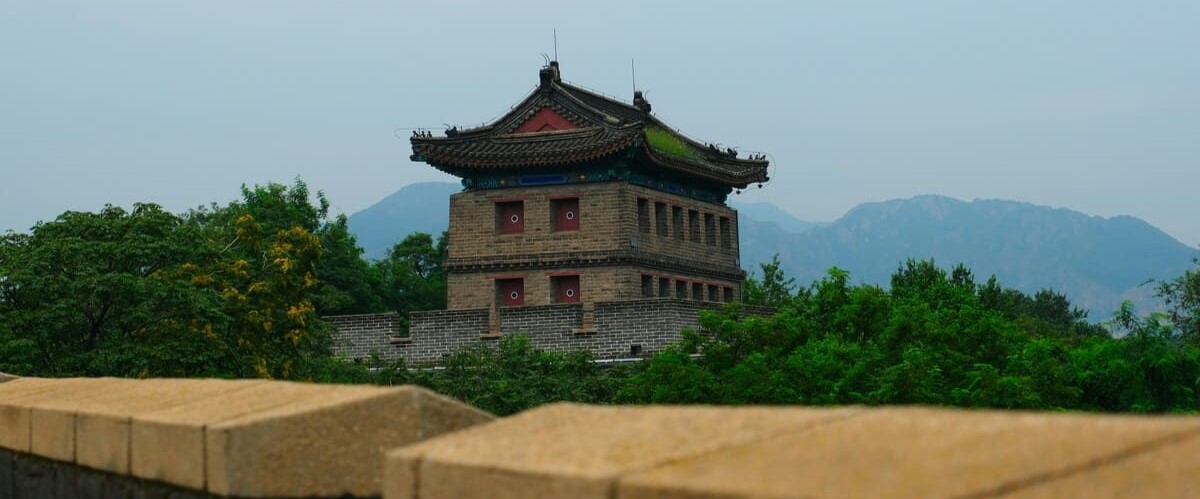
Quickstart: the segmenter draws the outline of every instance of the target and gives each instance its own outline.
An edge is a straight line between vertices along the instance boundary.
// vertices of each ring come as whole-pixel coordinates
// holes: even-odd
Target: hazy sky
[[[22,230],[67,210],[97,210],[107,203],[157,202],[175,211],[236,197],[240,185],[301,178],[327,193],[338,210],[352,214],[410,182],[455,179],[408,160],[407,127],[478,124],[502,113],[535,86],[542,53],[553,53],[552,29],[557,27],[563,79],[625,99],[631,99],[630,58],[637,60],[637,80],[660,117],[698,139],[771,154],[773,182],[740,198],[771,201],[808,220],[833,220],[858,203],[932,193],[962,198],[1005,198],[1074,209],[1097,215],[1131,214],[1145,219],[1190,245],[1200,244],[1200,7],[1196,0],[1138,2],[1097,0],[1059,1],[616,2],[276,1],[105,1],[3,0],[0,4],[0,230]]]

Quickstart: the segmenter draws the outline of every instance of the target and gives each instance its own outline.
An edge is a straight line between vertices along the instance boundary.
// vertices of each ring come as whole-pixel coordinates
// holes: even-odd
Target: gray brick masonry
[[[584,306],[580,304],[556,304],[497,309],[501,326],[498,335],[489,328],[489,309],[469,309],[417,312],[410,314],[410,334],[406,337],[399,337],[399,317],[395,313],[324,317],[338,329],[336,353],[350,359],[366,359],[375,351],[385,360],[401,359],[410,364],[437,364],[446,354],[482,342],[494,342],[504,335],[518,333],[527,334],[536,348],[551,351],[588,350],[602,360],[644,356],[661,350],[680,339],[682,330],[697,328],[700,309],[718,309],[724,304],[671,298],[595,302],[593,328],[584,328]],[[768,315],[769,309],[747,306],[743,309],[748,315]]]

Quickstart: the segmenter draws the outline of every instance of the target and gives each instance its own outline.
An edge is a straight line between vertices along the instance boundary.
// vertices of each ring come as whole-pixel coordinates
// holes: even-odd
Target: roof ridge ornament
[[[635,89],[633,102],[634,106],[642,111],[647,114],[651,113],[652,106],[645,98],[642,91]]]
[[[558,61],[554,60],[549,60],[547,64],[539,71],[539,75],[540,81],[539,88],[544,91],[550,91],[554,83],[560,83],[561,79],[559,65]]]

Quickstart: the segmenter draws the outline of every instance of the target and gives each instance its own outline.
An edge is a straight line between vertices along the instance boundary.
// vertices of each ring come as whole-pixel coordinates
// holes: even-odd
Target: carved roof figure
[[[506,170],[545,169],[590,162],[622,154],[637,158],[643,170],[661,169],[711,184],[740,188],[767,181],[768,161],[762,157],[738,158],[732,150],[724,151],[695,141],[675,131],[650,113],[650,105],[639,91],[635,93],[634,104],[629,104],[561,81],[558,62],[553,60],[539,72],[539,87],[506,114],[490,124],[470,129],[449,128],[445,136],[413,136],[411,160],[425,162],[445,172],[463,177]]]

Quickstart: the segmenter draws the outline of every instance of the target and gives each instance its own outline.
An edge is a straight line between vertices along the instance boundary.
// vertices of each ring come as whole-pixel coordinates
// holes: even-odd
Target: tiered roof
[[[659,169],[729,187],[743,188],[749,184],[767,181],[768,161],[762,157],[738,158],[735,152],[700,143],[678,133],[651,114],[649,103],[637,92],[632,105],[564,82],[560,79],[557,61],[540,70],[540,86],[509,112],[491,124],[465,130],[449,129],[444,136],[414,135],[411,140],[414,160],[425,162],[443,171],[462,177],[500,173],[508,170],[545,169],[591,162],[629,152],[642,160],[640,164],[648,170]]]

